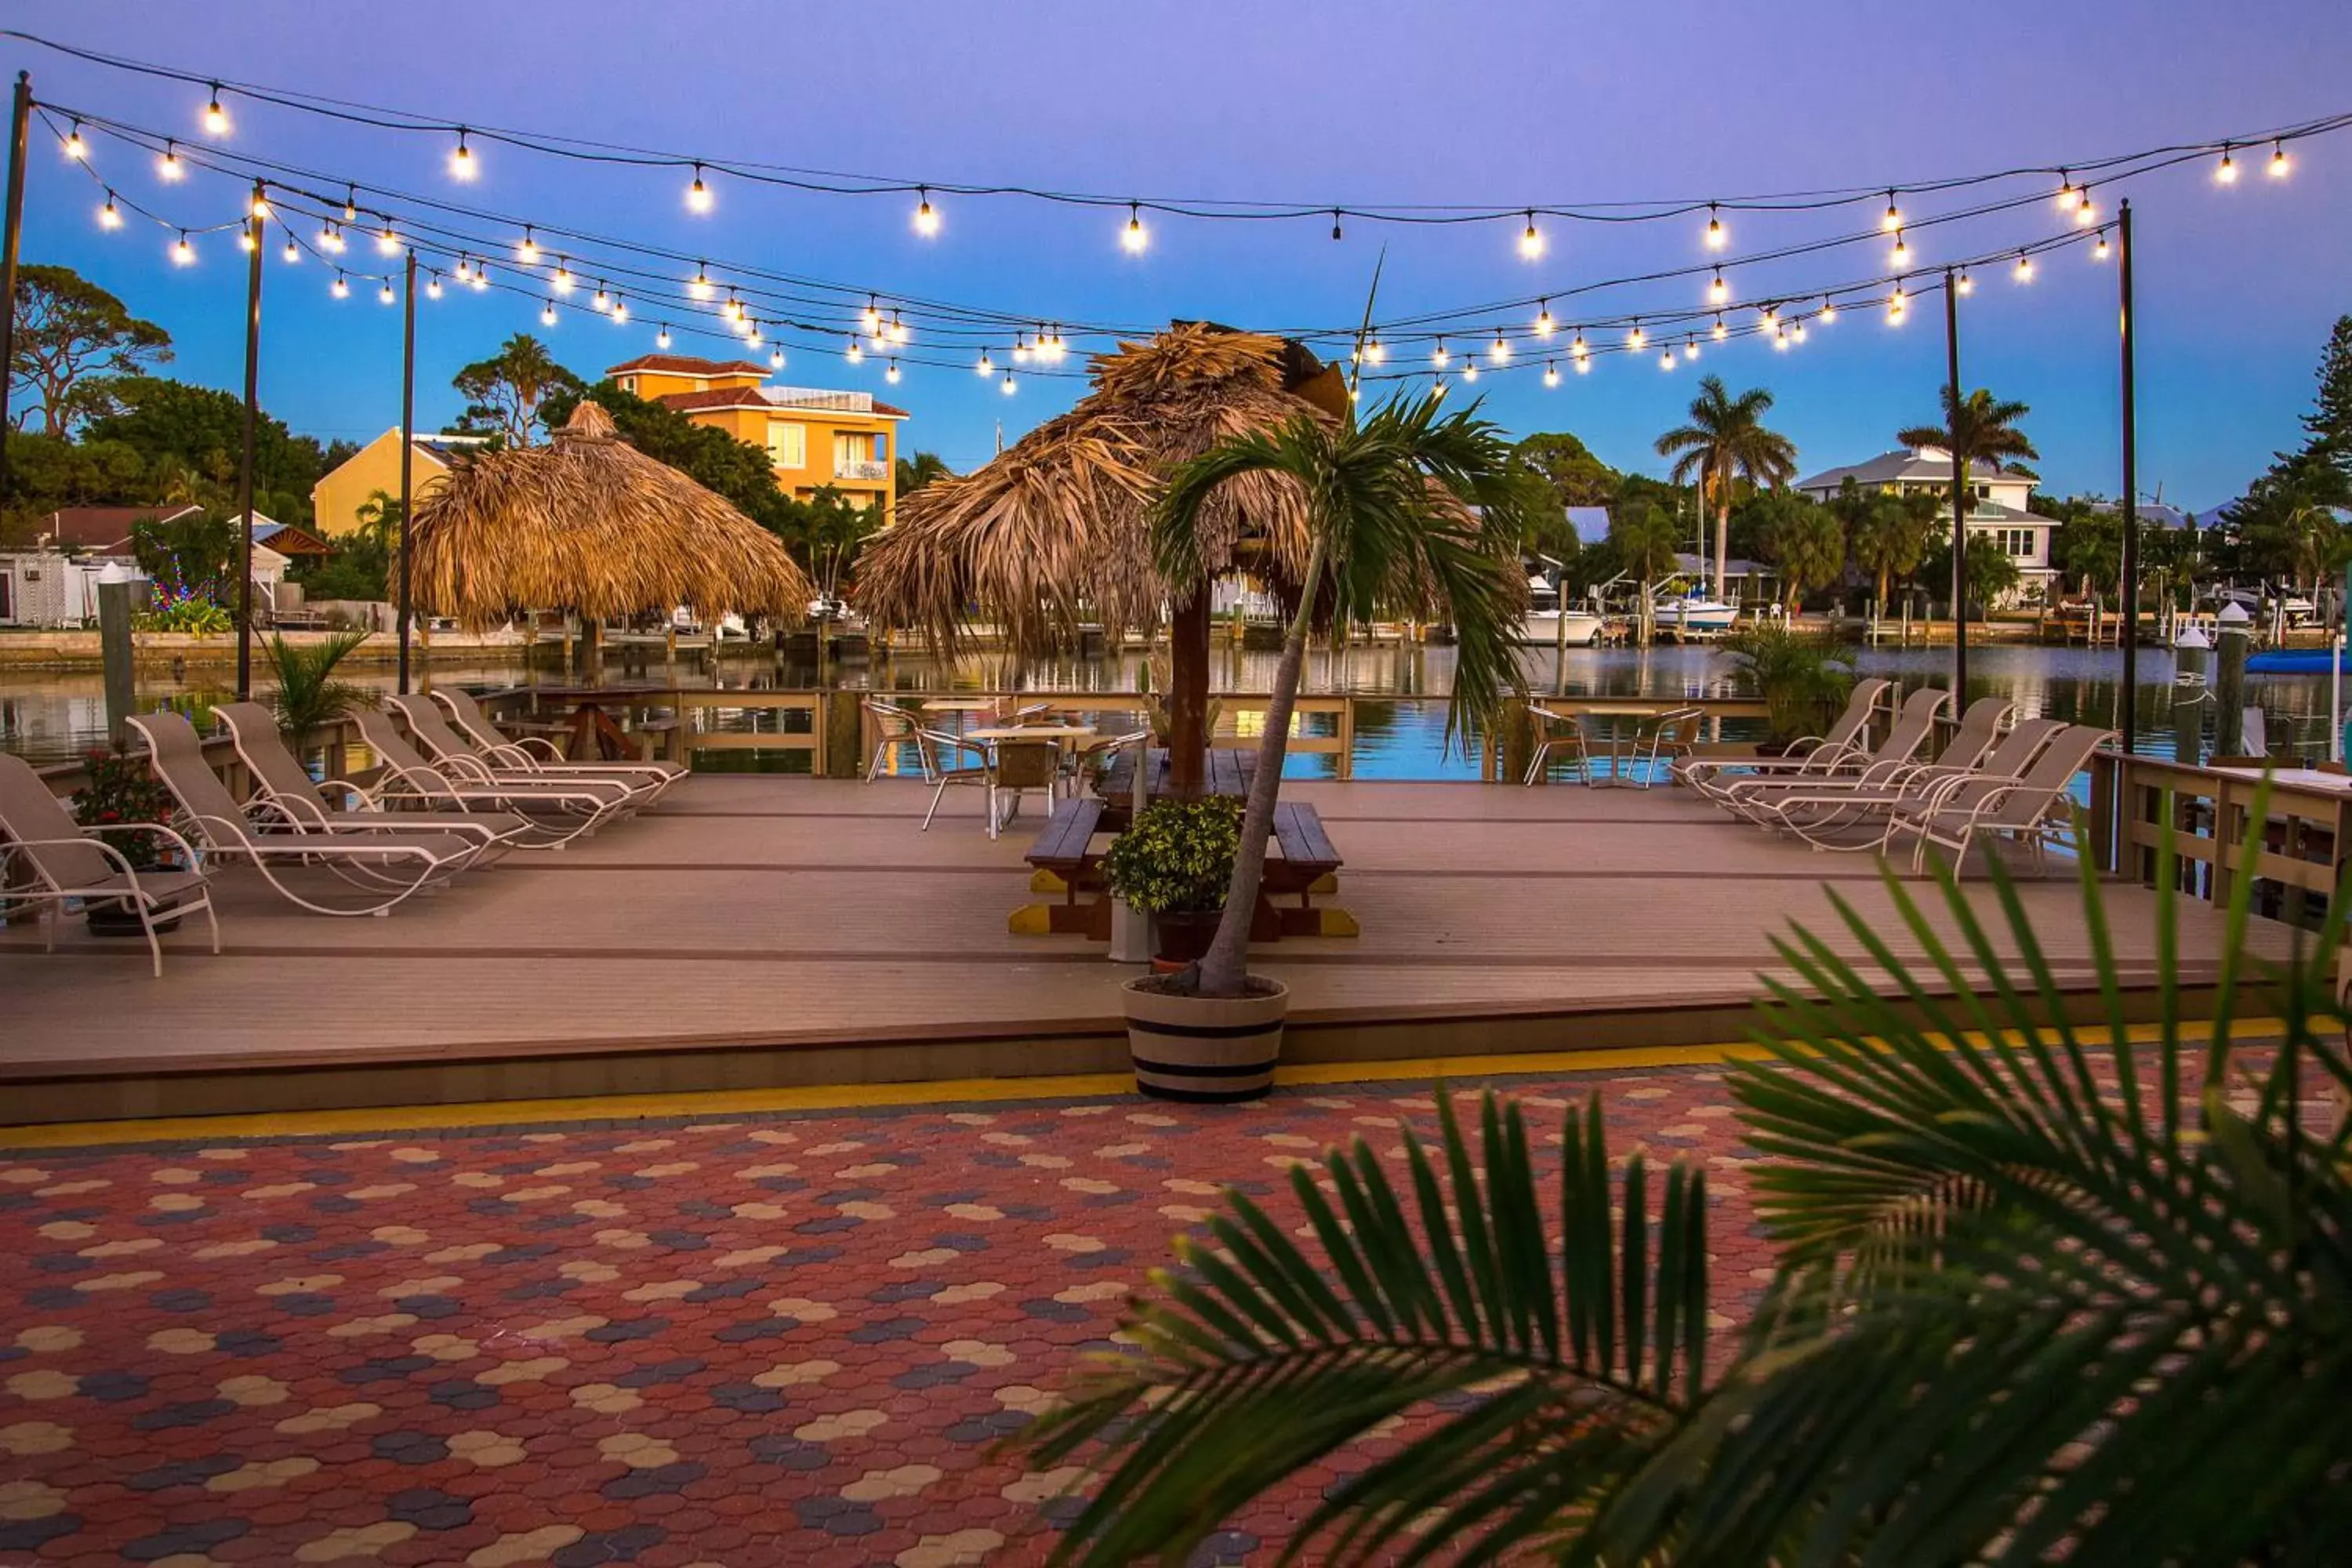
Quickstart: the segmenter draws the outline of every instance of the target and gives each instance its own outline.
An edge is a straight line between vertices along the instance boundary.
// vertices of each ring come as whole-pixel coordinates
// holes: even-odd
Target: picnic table
[[[1259,752],[1253,748],[1210,748],[1205,756],[1205,795],[1246,796],[1255,772]],[[1121,749],[1099,775],[1096,788],[1118,810],[1132,800],[1139,748]],[[1165,798],[1173,793],[1170,785],[1170,753],[1165,748],[1153,748],[1148,753],[1150,773],[1146,774],[1148,798]]]
[[[668,687],[644,684],[614,686],[533,688],[534,701],[570,709],[572,741],[567,754],[574,761],[643,760],[637,741],[614,714],[625,715],[631,708],[672,697]],[[677,720],[644,721],[637,728],[641,735],[677,731]]]

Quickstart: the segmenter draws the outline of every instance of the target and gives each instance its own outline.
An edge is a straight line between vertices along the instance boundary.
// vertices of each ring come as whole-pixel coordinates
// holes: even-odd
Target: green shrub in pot
[[[1155,915],[1199,913],[1222,910],[1227,897],[1239,843],[1244,804],[1237,798],[1210,797],[1192,800],[1163,800],[1148,805],[1113,843],[1102,864],[1104,881],[1114,894],[1137,910]]]

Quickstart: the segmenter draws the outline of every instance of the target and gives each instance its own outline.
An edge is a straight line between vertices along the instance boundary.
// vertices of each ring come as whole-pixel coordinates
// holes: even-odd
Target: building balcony
[[[863,482],[880,482],[887,479],[891,473],[891,466],[887,462],[873,460],[837,459],[835,464],[835,475],[836,479]]]

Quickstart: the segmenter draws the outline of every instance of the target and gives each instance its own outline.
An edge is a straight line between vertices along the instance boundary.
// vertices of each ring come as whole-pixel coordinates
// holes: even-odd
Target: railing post
[[[1339,748],[1335,773],[1339,780],[1346,781],[1352,778],[1352,762],[1355,731],[1355,716],[1356,698],[1349,694],[1342,697],[1339,713]]]

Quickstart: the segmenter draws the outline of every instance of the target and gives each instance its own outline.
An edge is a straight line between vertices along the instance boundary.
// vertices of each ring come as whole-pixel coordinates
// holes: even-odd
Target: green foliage
[[[152,608],[134,614],[133,626],[136,631],[198,635],[216,635],[233,630],[236,623],[229,610],[209,598],[198,595],[158,600]]]
[[[955,477],[943,459],[938,454],[919,450],[910,458],[902,455],[897,458],[895,466],[895,495],[901,499],[917,492],[939,479]]]
[[[1677,483],[1697,479],[1703,505],[1711,507],[1717,521],[1712,565],[1717,584],[1721,584],[1729,550],[1730,511],[1738,485],[1780,488],[1795,476],[1795,444],[1762,423],[1775,402],[1769,391],[1759,387],[1731,397],[1719,376],[1703,376],[1699,395],[1689,406],[1689,423],[1661,435],[1654,446],[1658,455],[1675,458],[1671,475]]]
[[[1972,530],[1968,538],[1964,584],[1970,615],[1978,615],[2002,596],[2015,590],[2022,579],[2020,568],[1990,532]],[[1935,594],[1949,595],[1951,581],[1951,543],[1948,531],[1934,545],[1923,563],[1920,575]]]
[[[2325,469],[2330,477],[2315,498],[2331,505],[2352,502],[2352,315],[2344,315],[2336,321],[2316,374],[2318,387],[2313,410],[2301,420],[2308,437],[2303,453],[2312,467]]]
[[[159,600],[176,600],[195,596],[223,605],[235,597],[242,519],[233,523],[227,517],[200,512],[169,520],[147,519],[132,523],[130,541],[140,569],[153,581]]]
[[[1783,745],[1802,736],[1821,734],[1845,703],[1854,680],[1851,649],[1829,638],[1776,622],[1748,622],[1737,626],[1717,643],[1718,649],[1733,658],[1737,678],[1748,691],[1766,701],[1771,738]]]
[[[92,750],[85,755],[85,783],[70,798],[76,820],[84,826],[100,828],[99,837],[121,853],[134,869],[146,870],[160,864],[163,844],[152,835],[107,829],[113,824],[169,823],[176,805],[167,788],[150,773],[144,755],[133,756],[118,748]]]
[[[144,503],[161,499],[150,486],[151,468],[146,458],[133,447],[119,441],[76,440],[24,430],[9,435],[10,493],[0,507],[0,540],[14,542],[28,539],[51,511],[68,507]]]
[[[2052,540],[2053,563],[2087,592],[2119,591],[2124,524],[2120,510],[2102,510],[2087,503],[2063,508],[2066,514]],[[2158,530],[2141,529],[2143,542]]]
[[[279,725],[299,756],[318,730],[359,708],[373,705],[373,696],[365,689],[332,679],[335,668],[367,639],[366,631],[352,629],[331,633],[316,643],[297,646],[273,634],[265,646],[277,684],[272,699]]]
[[[509,336],[497,354],[464,366],[452,380],[452,386],[468,401],[456,429],[496,435],[512,447],[528,447],[545,433],[544,406],[556,392],[580,393],[585,385],[580,378],[556,362],[544,343],[528,333]]]
[[[85,444],[118,443],[137,452],[148,469],[135,489],[106,498],[111,504],[194,503],[223,513],[236,510],[244,424],[244,404],[236,395],[166,379],[133,375],[112,384],[117,410],[90,419],[81,432]],[[265,414],[256,420],[255,507],[276,521],[299,526],[311,521],[310,490],[327,468],[326,452],[314,438],[292,434],[284,423]]]
[[[310,600],[386,600],[393,596],[391,575],[403,531],[401,502],[384,490],[377,489],[357,509],[358,530],[336,541],[331,555],[322,562],[299,563],[291,570]]]
[[[1671,513],[1653,501],[1643,500],[1620,507],[1612,515],[1609,542],[1621,569],[1642,583],[1645,599],[1652,585],[1672,575],[1676,568],[1675,557],[1681,542],[1681,529]]]
[[[1937,527],[1937,502],[1931,494],[1897,495],[1882,492],[1863,493],[1850,475],[1829,507],[1846,525],[1850,549],[1856,564],[1875,578],[1876,602],[1884,614],[1893,578],[1909,578],[1921,565]]]
[[[1835,584],[1846,565],[1846,530],[1834,511],[1794,492],[1776,489],[1758,496],[1739,510],[1755,531],[1755,549],[1776,565],[1787,603],[1793,608],[1808,591]],[[1743,518],[1735,515],[1732,532],[1736,541]]]
[[[1163,800],[1149,805],[1114,841],[1104,859],[1102,872],[1107,888],[1137,910],[1153,913],[1205,912],[1224,907],[1240,839],[1244,803],[1231,797],[1213,796],[1192,800]]]
[[[1580,438],[1565,431],[1532,434],[1517,443],[1512,453],[1521,463],[1539,475],[1550,488],[1559,506],[1605,506],[1614,500],[1624,477],[1595,457]]]
[[[156,324],[132,316],[121,300],[65,267],[28,264],[18,269],[15,304],[15,331],[8,373],[13,407],[20,419],[38,407],[43,435],[56,437],[116,407],[115,389],[121,380],[173,357],[169,332]],[[26,395],[21,400],[13,395],[20,387]]]
[[[1555,1201],[1518,1107],[1484,1099],[1475,1149],[1442,1096],[1435,1151],[1407,1132],[1394,1158],[1363,1142],[1295,1170],[1283,1210],[1235,1192],[1128,1310],[1125,1351],[1091,1358],[1057,1406],[1013,1441],[1035,1468],[1083,1465],[1087,1494],[1052,1550],[1059,1563],[1181,1563],[1232,1515],[1329,1460],[1348,1475],[1297,1521],[1286,1548],[1304,1561],[1864,1565],[2068,1563],[2069,1568],[2336,1563],[2352,1535],[2352,1420],[2341,1395],[2352,1373],[2352,1130],[2317,1130],[2311,1093],[2352,1089],[2334,967],[2352,896],[2348,876],[2316,938],[2274,963],[2244,956],[2254,878],[2237,879],[2226,934],[2211,942],[2218,1009],[2193,1021],[2175,986],[2179,933],[2170,841],[2158,847],[2154,951],[2118,961],[2099,878],[2079,833],[2080,915],[2104,1008],[2092,1022],[2071,1021],[2042,937],[1996,861],[1990,921],[1946,871],[1926,898],[1889,877],[1892,924],[1832,895],[1843,930],[1786,939],[1757,1035],[1769,1058],[1726,1068],[1758,1167],[1747,1174],[1775,1265],[1751,1323],[1709,1355],[1706,1194],[1696,1168],[1672,1166],[1659,1192],[1637,1152],[1615,1179],[1596,1099],[1562,1127]],[[2155,1040],[2126,1020],[2124,986],[2153,957]],[[2236,1005],[2278,1020],[2273,1043],[2252,1053],[2238,1042]]]

